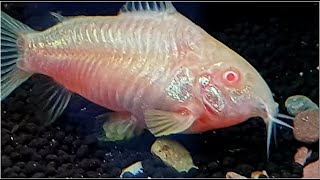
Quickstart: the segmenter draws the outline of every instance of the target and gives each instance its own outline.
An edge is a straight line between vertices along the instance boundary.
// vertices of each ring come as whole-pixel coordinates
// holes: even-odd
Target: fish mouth
[[[295,119],[293,117],[283,114],[279,113],[278,110],[278,104],[276,103],[277,105],[275,106],[277,107],[272,110],[268,109],[268,108],[266,109],[267,113],[267,117],[264,118],[267,128],[267,160],[269,160],[270,151],[271,137],[273,133],[274,140],[276,145],[277,145],[276,136],[276,125],[281,125],[291,129],[293,129],[293,127],[285,122],[280,120],[279,118],[287,119],[291,120]],[[267,107],[266,105],[265,107]]]

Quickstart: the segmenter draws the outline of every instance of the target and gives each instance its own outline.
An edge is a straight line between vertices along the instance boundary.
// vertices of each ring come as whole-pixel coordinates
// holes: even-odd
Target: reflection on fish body
[[[54,116],[49,117],[49,122],[54,121],[62,112],[68,103],[71,93],[76,93],[97,104],[123,115],[108,116],[109,122],[117,124],[116,128],[120,128],[124,134],[123,127],[127,127],[128,131],[147,128],[155,135],[159,136],[177,133],[197,133],[209,130],[227,127],[241,123],[253,116],[261,116],[268,125],[268,139],[271,134],[272,121],[291,127],[276,119],[278,112],[278,105],[273,99],[270,89],[258,72],[242,57],[211,36],[205,31],[178,12],[171,3],[146,3],[136,2],[126,3],[117,16],[79,16],[67,18],[58,17],[62,22],[42,32],[37,32],[10,17],[2,12],[2,18],[3,30],[1,36],[2,46],[2,51],[12,46],[16,49],[17,59],[11,60],[7,57],[1,57],[1,64],[6,63],[10,65],[4,68],[8,73],[3,73],[2,80],[3,89],[1,99],[5,98],[10,92],[34,73],[39,73],[51,77],[63,88],[69,92],[60,95],[56,89],[47,101],[56,101],[47,107]],[[106,138],[112,141],[112,136]],[[127,120],[127,124],[122,120]]]

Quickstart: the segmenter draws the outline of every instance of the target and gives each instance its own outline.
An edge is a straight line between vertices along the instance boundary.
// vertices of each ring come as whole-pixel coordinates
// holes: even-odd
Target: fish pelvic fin
[[[95,134],[98,140],[103,141],[122,141],[129,140],[141,134],[143,129],[138,125],[138,121],[137,120],[131,113],[127,112],[109,112],[104,114],[103,114],[96,117],[97,122],[96,120]]]
[[[13,91],[25,81],[34,73],[30,72],[27,72],[21,69],[17,66],[19,61],[22,60],[22,50],[19,39],[20,39],[20,34],[32,32],[35,31],[26,25],[11,17],[2,11],[1,12],[1,101],[4,99]]]
[[[70,100],[73,93],[68,90],[61,85],[55,82],[55,81],[48,77],[44,76],[43,78],[40,78],[34,83],[38,85],[34,86],[33,91],[35,98],[34,100],[38,110],[36,114],[41,120],[42,125],[47,126],[51,124],[58,119],[63,112],[66,108]]]
[[[129,14],[140,12],[151,12],[168,14],[172,14],[177,12],[177,11],[171,2],[166,2],[168,1],[162,2],[153,1],[151,2],[137,1],[133,1],[131,2],[126,2],[122,7],[119,12],[119,14],[124,14],[131,13]]]

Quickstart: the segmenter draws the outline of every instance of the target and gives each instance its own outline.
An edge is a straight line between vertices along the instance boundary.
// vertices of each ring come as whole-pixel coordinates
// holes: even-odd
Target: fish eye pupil
[[[232,72],[228,72],[226,78],[228,81],[232,81],[235,80],[236,77],[234,73]]]

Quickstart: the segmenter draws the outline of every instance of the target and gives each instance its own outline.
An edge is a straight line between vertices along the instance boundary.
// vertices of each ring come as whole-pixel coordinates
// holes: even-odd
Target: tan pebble
[[[301,178],[320,178],[320,167],[319,169],[320,165],[319,160],[318,160],[314,162],[309,164],[305,167],[304,166],[303,173],[303,177]]]
[[[300,165],[304,166],[306,161],[311,155],[312,151],[310,149],[310,151],[305,147],[301,147],[297,149],[297,153],[294,156],[295,162],[300,164]]]
[[[234,172],[228,172],[226,175],[226,179],[249,179],[246,177],[241,175]]]
[[[182,145],[175,141],[167,139],[168,138],[158,138],[154,143],[151,148],[151,152],[160,158],[165,164],[174,168],[179,172],[187,172],[191,169],[194,168],[199,169],[193,163],[193,162],[192,158],[190,154]]]
[[[315,110],[309,110],[302,112],[299,113],[295,118],[293,123],[294,125],[293,134],[296,140],[307,143],[313,143],[319,141],[319,109]],[[304,120],[306,119],[307,116],[308,118],[308,120]]]
[[[269,177],[266,171],[264,170],[262,171],[255,171],[251,173],[251,178],[255,179],[259,179],[260,176],[263,175],[267,177]]]

